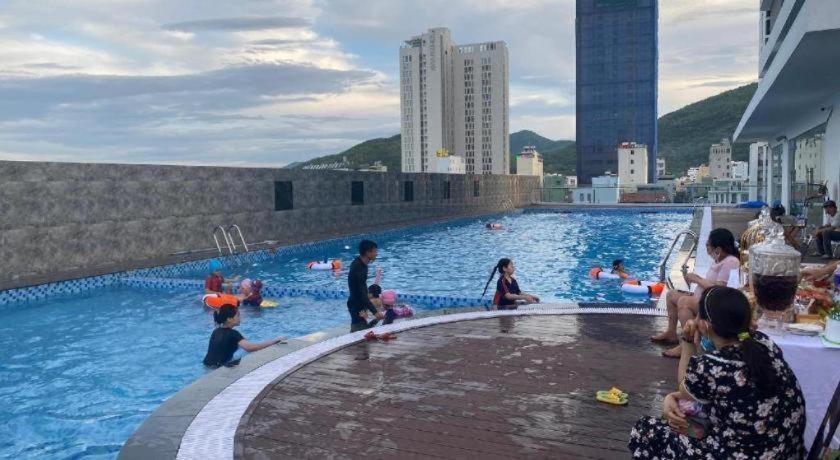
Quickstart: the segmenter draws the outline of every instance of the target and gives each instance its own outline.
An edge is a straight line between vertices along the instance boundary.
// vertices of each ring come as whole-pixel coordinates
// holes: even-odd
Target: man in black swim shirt
[[[378,312],[376,308],[370,300],[368,296],[368,288],[367,284],[368,272],[368,264],[375,260],[378,254],[378,248],[375,242],[368,240],[362,240],[359,245],[359,255],[355,258],[350,267],[348,277],[348,285],[350,294],[347,303],[348,310],[351,318],[351,333],[371,327],[384,317],[382,313]],[[376,319],[368,323],[366,319],[361,314],[365,309],[374,315]]]

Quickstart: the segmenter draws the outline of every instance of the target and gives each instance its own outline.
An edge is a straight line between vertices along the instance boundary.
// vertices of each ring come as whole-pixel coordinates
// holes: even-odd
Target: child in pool
[[[611,273],[621,276],[621,278],[629,278],[629,274],[626,272],[624,264],[622,259],[617,259],[613,261]]]
[[[214,368],[229,364],[236,350],[240,348],[248,352],[257,351],[278,343],[285,343],[285,338],[280,337],[261,343],[252,343],[248,341],[235,329],[241,322],[238,308],[231,305],[224,305],[214,312],[214,321],[217,325],[210,338],[207,353],[203,361],[204,365]]]
[[[381,309],[383,305],[380,297],[382,293],[382,287],[378,284],[372,284],[368,289],[368,297],[373,305],[377,307],[377,309]]]
[[[407,317],[413,315],[413,311],[410,306],[403,304],[397,304],[397,293],[392,290],[382,291],[381,302],[385,310],[385,318],[382,324],[391,324],[397,317]]]
[[[238,280],[238,276],[228,279],[224,278],[222,271],[222,263],[217,259],[211,259],[209,262],[210,273],[205,281],[205,294],[222,293],[224,290],[224,284],[228,283],[232,283]],[[229,284],[227,293],[231,291],[231,288]]]
[[[263,298],[261,294],[261,290],[263,286],[262,280],[254,280],[252,283],[248,278],[241,283],[240,288],[241,302],[243,305],[258,306],[262,305]]]

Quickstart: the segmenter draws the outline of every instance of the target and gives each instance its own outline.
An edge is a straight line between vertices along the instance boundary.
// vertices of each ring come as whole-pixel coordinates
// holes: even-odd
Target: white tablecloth
[[[826,412],[831,399],[840,380],[840,349],[831,349],[823,346],[821,340],[817,337],[802,336],[788,333],[781,335],[769,331],[765,331],[783,352],[786,361],[796,375],[806,401],[806,418],[805,443],[806,448],[810,448],[820,424]],[[840,446],[840,434],[835,434],[832,445],[835,447]]]

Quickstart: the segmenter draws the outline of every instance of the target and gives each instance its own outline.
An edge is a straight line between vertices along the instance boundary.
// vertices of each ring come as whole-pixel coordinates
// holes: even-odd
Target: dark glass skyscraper
[[[610,171],[617,173],[617,146],[623,142],[642,143],[648,145],[648,179],[654,182],[656,175],[657,139],[658,22],[658,0],[577,0],[576,23],[576,128],[577,172],[579,183],[590,184],[592,177]]]

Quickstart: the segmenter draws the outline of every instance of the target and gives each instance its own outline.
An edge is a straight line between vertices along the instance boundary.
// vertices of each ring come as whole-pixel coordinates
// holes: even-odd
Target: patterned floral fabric
[[[696,399],[704,403],[713,425],[707,436],[699,440],[672,431],[665,420],[649,417],[641,418],[632,431],[629,446],[634,458],[657,459],[739,459],[783,460],[804,458],[803,434],[805,426],[805,402],[795,376],[784,360],[780,349],[764,334],[756,333],[754,338],[765,345],[773,361],[773,365],[782,381],[776,393],[766,397],[761,397],[754,384],[749,381],[746,368],[737,345],[724,348],[705,355],[692,357],[687,368],[684,384],[687,391]]]

